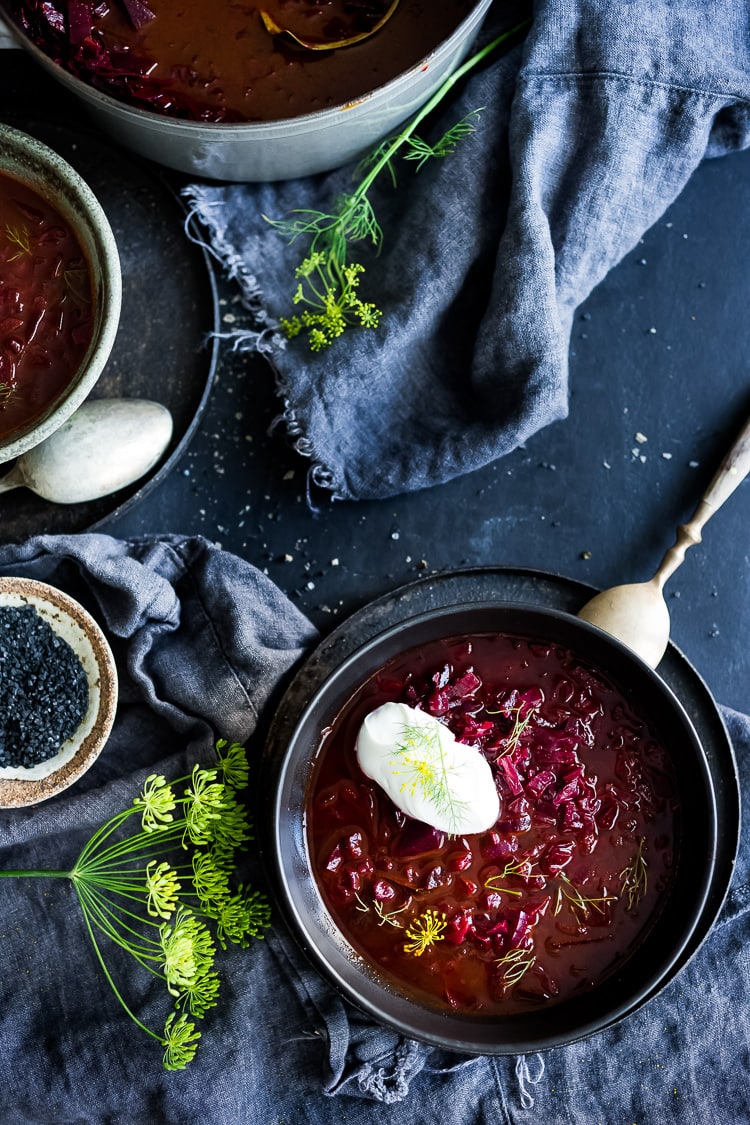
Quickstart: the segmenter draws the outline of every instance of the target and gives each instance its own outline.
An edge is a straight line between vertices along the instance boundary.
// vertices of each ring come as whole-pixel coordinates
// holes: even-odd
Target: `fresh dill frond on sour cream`
[[[485,831],[494,824],[499,814],[499,799],[490,766],[478,750],[457,741],[449,728],[428,714],[402,703],[388,702],[375,709],[364,719],[357,738],[357,758],[363,772],[380,785],[399,809],[408,815],[450,835],[462,835]]]

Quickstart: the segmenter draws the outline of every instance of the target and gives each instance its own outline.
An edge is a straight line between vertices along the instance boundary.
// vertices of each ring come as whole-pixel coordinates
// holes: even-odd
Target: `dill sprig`
[[[560,882],[557,888],[553,910],[553,915],[558,915],[564,904],[568,905],[579,925],[584,925],[592,909],[603,915],[605,908],[603,904],[617,900],[618,896],[605,894],[597,896],[584,896],[581,891],[561,872],[558,876]]]
[[[509,950],[506,954],[494,961],[503,971],[499,974],[502,983],[506,988],[510,988],[517,984],[533,966],[536,961],[535,955],[526,950],[516,947]]]
[[[521,859],[514,857],[507,861],[502,871],[488,877],[484,884],[485,888],[493,891],[519,897],[523,892],[518,889],[509,888],[504,885],[505,880],[511,877],[528,878],[533,875],[534,862],[529,858]]]
[[[638,904],[647,891],[648,881],[647,863],[643,856],[644,838],[640,836],[636,853],[631,862],[620,872],[621,886],[621,893],[627,897],[627,911],[632,911]]]
[[[194,1022],[216,1005],[221,981],[215,967],[217,942],[224,950],[228,941],[245,948],[251,938],[261,938],[271,918],[266,898],[244,886],[231,887],[236,854],[252,837],[248,815],[235,792],[247,786],[248,764],[244,747],[221,740],[216,744],[217,762],[213,768],[194,767],[192,773],[169,784],[163,775],[151,774],[133,804],[112,817],[91,836],[70,871],[54,870],[2,871],[0,877],[68,877],[75,890],[94,953],[115,996],[133,1022],[164,1047],[163,1064],[167,1070],[183,1069],[193,1057],[201,1034]],[[125,951],[146,971],[161,981],[174,1004],[161,1033],[148,1028],[127,1004],[104,957],[103,938]],[[125,834],[134,817],[138,828]]]
[[[289,339],[306,333],[309,348],[315,352],[327,347],[351,325],[376,328],[383,313],[371,302],[361,300],[358,290],[364,266],[350,261],[350,245],[359,242],[369,243],[378,253],[383,243],[383,232],[368,194],[380,175],[387,171],[394,187],[396,183],[396,159],[402,159],[415,163],[417,172],[431,159],[440,159],[452,154],[460,141],[475,131],[480,108],[475,109],[449,128],[436,143],[430,144],[416,132],[422,123],[462,79],[508,39],[527,26],[528,21],[524,21],[494,39],[474,54],[451,74],[397,135],[382,142],[359,166],[362,177],[354,190],[341,196],[330,213],[311,208],[300,208],[284,219],[264,218],[293,244],[300,237],[310,239],[309,251],[294,273],[298,283],[293,298],[294,305],[307,305],[302,314],[279,318],[280,328]]]
[[[378,927],[387,924],[395,928],[402,928],[403,923],[396,917],[407,909],[408,903],[404,904],[401,908],[390,911],[385,910],[381,902],[377,899],[373,899],[372,907],[378,919]],[[354,908],[359,912],[369,913],[371,908],[369,904],[364,901],[359,894],[355,892],[355,897],[359,905]]]
[[[17,246],[18,250],[11,256],[7,259],[8,263],[12,262],[24,255],[31,255],[31,241],[28,229],[25,225],[17,227],[6,225],[5,230],[6,237],[11,244]]]
[[[401,768],[393,770],[394,775],[404,775],[401,791],[408,792],[413,796],[419,790],[432,804],[438,814],[449,826],[449,832],[458,831],[462,813],[467,810],[467,802],[456,799],[450,781],[450,767],[446,761],[441,735],[441,727],[437,722],[428,725],[405,723],[402,728],[401,743],[392,751]]]

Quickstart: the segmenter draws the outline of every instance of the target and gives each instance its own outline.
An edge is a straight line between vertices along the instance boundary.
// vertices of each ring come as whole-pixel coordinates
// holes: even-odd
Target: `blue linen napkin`
[[[267,185],[193,184],[185,191],[206,238],[256,314],[258,328],[235,339],[236,346],[264,351],[273,363],[288,433],[311,463],[310,479],[341,499],[380,498],[439,483],[491,462],[567,412],[568,347],[574,309],[668,207],[703,158],[742,149],[750,143],[750,17],[745,0],[626,0],[536,0],[527,40],[474,73],[437,112],[428,130],[433,141],[472,110],[484,106],[475,133],[461,141],[453,156],[428,162],[417,174],[403,162],[394,191],[386,175],[370,194],[385,237],[381,255],[356,254],[366,267],[361,293],[384,311],[378,330],[350,330],[328,350],[312,355],[299,338],[286,345],[274,327],[278,317],[293,314],[294,271],[306,251],[302,239],[291,246],[262,218],[284,219],[297,207],[330,211],[336,199],[355,185],[353,166],[303,180]],[[490,11],[480,43],[508,27],[528,5],[497,2]]]
[[[748,1013],[750,988],[750,839],[744,831],[731,892],[715,928],[689,965],[659,996],[617,1026],[576,1045],[527,1057],[469,1058],[422,1046],[376,1024],[343,1001],[309,966],[277,917],[265,940],[221,954],[222,993],[218,1007],[208,1012],[198,1053],[184,1072],[163,1072],[160,1047],[131,1023],[112,995],[92,951],[74,894],[66,880],[4,880],[0,886],[0,1120],[5,1125],[248,1125],[479,1125],[541,1121],[548,1125],[703,1125],[709,1120],[744,1125],[750,1116]],[[120,703],[113,733],[101,757],[80,781],[57,797],[29,809],[0,810],[0,867],[6,870],[71,865],[95,828],[134,799],[150,771],[182,776],[196,761],[209,764],[217,735],[246,742],[253,756],[261,750],[252,738],[286,675],[315,640],[315,630],[278,589],[253,566],[197,537],[151,537],[125,542],[100,534],[39,538],[0,548],[0,575],[20,574],[51,582],[77,597],[99,621],[112,642],[120,678]],[[160,1029],[165,1015],[164,990],[114,947],[107,959],[138,1017]],[[750,781],[750,719],[725,712],[739,761],[743,790]],[[260,889],[262,876],[252,851],[242,877]]]

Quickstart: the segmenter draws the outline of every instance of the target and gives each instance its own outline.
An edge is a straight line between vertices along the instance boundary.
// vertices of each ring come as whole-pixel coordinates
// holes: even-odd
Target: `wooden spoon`
[[[690,520],[678,528],[675,544],[666,552],[654,576],[646,582],[618,586],[601,592],[584,605],[577,616],[600,627],[627,645],[649,665],[655,668],[663,656],[669,640],[670,626],[669,613],[663,595],[663,588],[667,580],[681,564],[688,548],[701,541],[701,531],[707,521],[729,497],[750,471],[750,420],[748,420],[719,467]]]

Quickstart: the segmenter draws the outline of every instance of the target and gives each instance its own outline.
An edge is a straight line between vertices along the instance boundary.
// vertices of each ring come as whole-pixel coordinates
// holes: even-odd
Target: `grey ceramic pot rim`
[[[122,281],[119,255],[115,238],[105,212],[91,189],[79,174],[56,152],[35,138],[6,125],[0,125],[0,174],[6,174],[24,183],[48,201],[72,227],[86,256],[92,275],[95,305],[94,328],[91,342],[77,372],[59,399],[50,406],[43,416],[5,440],[0,439],[0,464],[16,458],[48,437],[70,417],[89,394],[103,371],[112,349],[119,324],[122,296]]]
[[[496,603],[444,607],[417,615],[377,635],[342,662],[313,694],[289,738],[275,746],[272,728],[264,762],[263,789],[267,803],[261,843],[278,904],[298,942],[314,967],[346,998],[376,1020],[413,1039],[469,1054],[509,1054],[542,1050],[577,1041],[614,1024],[655,996],[693,956],[715,916],[717,865],[719,831],[714,778],[692,722],[670,687],[632,652],[599,629],[566,612],[524,604]],[[431,639],[490,632],[501,632],[563,644],[606,675],[630,698],[636,700],[677,764],[677,779],[682,812],[678,829],[680,858],[668,900],[635,950],[594,989],[572,999],[525,1014],[502,1017],[469,1016],[434,1008],[391,987],[359,957],[336,927],[311,876],[305,829],[305,799],[322,732],[356,690],[391,658]],[[731,834],[736,825],[722,825],[722,831]]]

